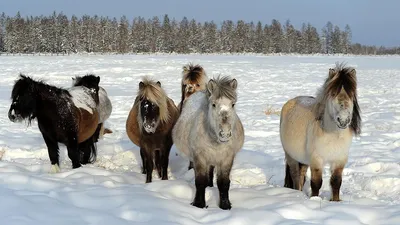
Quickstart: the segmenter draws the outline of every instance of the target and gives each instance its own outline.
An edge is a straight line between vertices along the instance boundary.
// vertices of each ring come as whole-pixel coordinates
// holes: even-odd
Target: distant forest
[[[346,25],[343,29],[329,22],[320,31],[309,23],[304,23],[300,29],[296,29],[288,19],[283,25],[277,20],[273,19],[269,25],[261,22],[248,22],[241,20],[236,21],[226,20],[219,25],[212,21],[201,23],[193,19],[189,20],[185,17],[181,20],[171,19],[167,14],[163,18],[155,17],[148,19],[137,17],[130,21],[127,17],[123,15],[120,19],[106,17],[85,15],[79,18],[75,16],[68,17],[62,13],[54,13],[49,16],[36,16],[22,17],[19,12],[14,16],[9,16],[2,12],[0,18],[0,52],[15,53],[79,53],[84,52],[107,53],[153,53],[157,52],[170,53],[286,53],[313,54],[319,53],[328,54],[355,54],[359,55],[392,54],[400,54],[400,47],[390,48],[364,45],[352,42],[352,34],[350,26]]]

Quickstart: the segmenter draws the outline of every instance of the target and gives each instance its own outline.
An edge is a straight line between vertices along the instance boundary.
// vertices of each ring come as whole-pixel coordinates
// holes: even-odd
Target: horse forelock
[[[196,83],[205,84],[206,80],[206,74],[203,68],[199,65],[188,64],[183,67],[183,71],[182,74],[183,74],[182,78],[182,82],[183,84],[188,83]]]
[[[345,64],[341,63],[343,64],[336,64],[336,67],[332,70],[334,70],[334,76],[330,78],[329,76],[325,83],[325,95],[333,96],[337,96],[343,88],[350,98],[352,98],[356,97],[357,85],[357,80],[356,76],[355,69],[351,67],[345,67]]]
[[[232,101],[232,102],[236,102],[237,100],[237,93],[235,89],[231,87],[231,83],[232,79],[228,76],[220,77],[219,75],[218,77],[213,79],[215,81],[216,85],[216,86],[212,93],[208,93],[210,94],[214,97],[212,98],[218,99],[224,97],[225,97]]]
[[[159,107],[159,111],[160,115],[159,115],[161,122],[166,123],[169,121],[170,117],[168,109],[168,98],[164,90],[159,86],[158,86],[156,82],[147,78],[144,78],[142,82],[144,83],[143,87],[139,88],[138,95],[141,99],[146,99]],[[138,107],[140,107],[140,103],[141,101],[138,102]]]

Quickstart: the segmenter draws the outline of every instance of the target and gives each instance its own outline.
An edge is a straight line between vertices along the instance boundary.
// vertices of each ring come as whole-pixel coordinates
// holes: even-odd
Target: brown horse
[[[340,201],[339,194],[342,181],[342,171],[348,160],[349,149],[351,145],[353,135],[360,135],[361,121],[360,111],[357,98],[357,87],[356,70],[350,67],[346,67],[342,64],[337,64],[335,68],[329,70],[329,74],[322,87],[317,94],[316,98],[308,96],[299,96],[286,102],[281,111],[280,128],[280,136],[286,160],[286,173],[284,186],[298,190],[302,190],[305,180],[305,175],[309,165],[311,169],[311,182],[312,196],[318,196],[322,183],[322,174],[324,165],[328,164],[331,168],[331,177],[330,182],[332,190],[332,201]]]
[[[139,84],[139,90],[133,106],[127,119],[126,126],[127,135],[134,144],[140,147],[140,152],[142,160],[142,173],[147,174],[146,183],[152,182],[152,174],[154,163],[158,172],[159,177],[164,180],[168,180],[168,167],[170,150],[173,144],[171,133],[174,126],[179,116],[179,111],[172,99],[169,98],[161,87],[161,83],[153,81],[148,78],[144,78]]]
[[[182,76],[181,89],[181,101],[178,106],[180,113],[182,112],[183,106],[187,99],[193,94],[198,91],[201,91],[206,89],[206,85],[208,80],[206,73],[202,66],[189,63],[189,64],[183,66]],[[188,171],[189,170],[193,168],[193,163],[191,160],[188,167]]]
[[[37,81],[21,74],[14,86],[11,95],[12,103],[8,112],[9,119],[13,122],[19,122],[23,120],[27,120],[29,124],[33,119],[37,119],[39,129],[47,146],[50,160],[52,165],[50,172],[54,173],[60,171],[59,164],[59,153],[58,142],[67,145],[68,155],[72,162],[72,167],[77,168],[84,164],[94,161],[96,156],[96,147],[92,137],[97,127],[99,116],[96,109],[98,102],[98,98],[96,93],[85,87],[74,87],[67,90],[49,85],[41,81]],[[81,152],[83,152],[83,158],[81,158]]]

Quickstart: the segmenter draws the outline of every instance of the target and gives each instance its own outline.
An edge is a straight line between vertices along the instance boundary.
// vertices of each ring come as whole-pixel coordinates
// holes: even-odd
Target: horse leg
[[[299,186],[301,191],[302,191],[306,180],[306,174],[308,169],[308,165],[300,163],[299,164],[300,176],[299,180],[300,184]]]
[[[293,180],[290,173],[290,167],[287,162],[286,164],[285,162],[286,167],[285,165],[285,174],[284,183],[284,187],[293,189],[294,188],[293,184]]]
[[[211,165],[209,168],[209,171],[208,175],[209,173],[208,185],[209,187],[213,187],[214,173],[214,169],[215,167]]]
[[[286,155],[286,161],[287,165],[289,168],[290,177],[292,178],[292,183],[291,181],[292,187],[293,189],[297,190],[301,190],[300,185],[300,172],[299,163],[287,154]],[[289,187],[290,182],[287,184]],[[285,179],[286,181],[286,176]]]
[[[43,135],[44,140],[48,149],[49,158],[51,162],[52,166],[51,165],[50,173],[56,173],[60,172],[59,163],[59,154],[58,143],[50,138]]]
[[[147,148],[143,150],[146,156],[146,183],[148,183],[152,182],[152,175],[154,163],[153,160],[153,156],[152,152],[148,149]]]
[[[161,155],[160,151],[162,150],[155,150],[154,154],[155,164],[158,174],[161,179],[162,176],[161,161]]]
[[[161,152],[161,160],[162,166],[161,164],[162,170],[162,180],[168,180],[168,172],[169,158],[170,150],[173,144],[172,139],[172,137],[168,142],[164,150],[164,151]]]
[[[312,195],[310,196],[319,196],[319,191],[322,185],[322,166],[315,166],[311,165],[311,182]]]
[[[145,155],[145,150],[142,148],[140,148],[140,153],[142,160],[142,174],[146,174],[147,170],[146,172],[147,161],[146,154]]]
[[[229,199],[230,178],[230,174],[233,162],[233,156],[232,159],[227,159],[222,161],[219,166],[217,172],[218,172],[217,181],[217,187],[218,185],[220,199],[219,206],[221,209],[226,210],[231,209],[231,203]]]
[[[68,155],[72,162],[72,168],[75,169],[81,167],[80,158],[80,152],[78,146],[77,140],[79,139],[77,137],[76,134],[74,138],[70,138],[69,142],[67,146]],[[84,152],[89,151],[88,146],[83,146],[85,147]]]
[[[206,207],[205,196],[205,190],[208,184],[208,182],[207,169],[208,169],[204,159],[199,159],[199,157],[195,157],[193,165],[194,163],[195,180],[196,192],[194,200],[191,204],[192,205],[199,208],[203,208]]]
[[[332,191],[332,196],[331,201],[340,201],[339,195],[340,193],[340,189],[342,181],[342,177],[343,167],[336,167],[332,172],[331,178],[330,179],[330,183]]]

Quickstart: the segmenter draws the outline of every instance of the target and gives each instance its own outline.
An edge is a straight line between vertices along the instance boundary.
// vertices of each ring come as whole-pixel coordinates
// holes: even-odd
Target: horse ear
[[[210,94],[215,90],[217,84],[216,83],[213,79],[210,79],[207,85],[207,89]]]
[[[157,81],[157,84],[160,88],[161,86],[161,82],[159,81]]]
[[[144,83],[142,81],[139,83],[139,87],[140,89],[144,87]]]
[[[230,81],[230,85],[235,91],[237,88],[237,86],[238,84],[236,79],[234,79]]]
[[[352,68],[350,72],[348,73],[352,76],[356,76],[356,69]]]
[[[77,78],[72,77],[72,78],[73,83],[76,79]]]
[[[334,69],[330,68],[329,71],[329,79],[332,79],[336,73],[336,71]]]
[[[100,81],[100,77],[98,75],[96,78],[97,85],[99,85]]]

